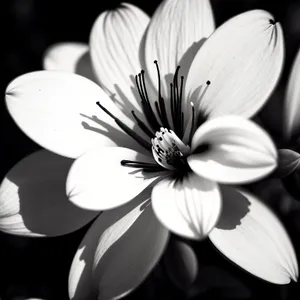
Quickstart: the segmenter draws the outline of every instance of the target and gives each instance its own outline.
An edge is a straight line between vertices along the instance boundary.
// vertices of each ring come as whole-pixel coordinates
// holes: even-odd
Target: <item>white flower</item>
[[[167,0],[160,5],[150,22],[147,31],[148,17],[136,7],[127,4],[118,10],[102,13],[93,26],[90,42],[90,54],[96,77],[102,89],[88,79],[66,72],[44,71],[27,74],[15,79],[7,88],[7,107],[14,120],[28,136],[45,148],[63,156],[76,159],[69,172],[67,182],[67,195],[74,206],[63,197],[59,187],[71,164],[70,160],[42,151],[22,160],[7,176],[1,185],[0,227],[10,233],[58,235],[76,229],[93,218],[100,210],[105,210],[92,225],[78,249],[72,265],[69,281],[70,299],[112,299],[128,294],[147,276],[162,254],[168,239],[168,230],[190,238],[201,239],[207,235],[220,251],[243,268],[264,279],[279,284],[287,283],[298,275],[296,258],[290,240],[276,217],[253,196],[243,191],[228,187],[220,188],[217,183],[239,184],[256,180],[270,173],[276,166],[277,155],[274,145],[266,133],[251,121],[244,119],[254,115],[267,100],[279,77],[283,61],[283,40],[281,28],[269,13],[259,10],[244,13],[226,22],[204,42],[215,28],[209,2],[202,0]],[[75,71],[88,47],[74,44],[52,48],[45,60],[45,67]],[[44,212],[31,223],[33,211],[40,199],[35,198],[36,191],[43,199]],[[46,209],[50,208],[51,220]],[[78,207],[84,208],[81,215]]]

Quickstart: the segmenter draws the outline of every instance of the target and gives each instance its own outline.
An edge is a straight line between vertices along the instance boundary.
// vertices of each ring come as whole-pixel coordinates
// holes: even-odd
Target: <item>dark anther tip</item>
[[[157,64],[157,60],[154,60],[154,63]]]
[[[143,74],[146,72],[142,69],[141,72]]]
[[[208,85],[212,84],[211,83],[209,80],[205,83]]]
[[[272,19],[269,19],[269,23],[272,25],[275,25],[276,23],[276,21]]]

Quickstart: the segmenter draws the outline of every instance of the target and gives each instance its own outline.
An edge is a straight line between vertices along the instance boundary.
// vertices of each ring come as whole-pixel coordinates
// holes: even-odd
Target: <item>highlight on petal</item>
[[[139,58],[139,48],[142,37],[149,21],[149,17],[144,12],[134,5],[126,3],[122,3],[120,7],[114,10],[106,11],[101,14],[95,22],[92,29],[90,39],[91,58],[96,75],[100,84],[108,93],[114,101],[121,109],[129,112],[133,109],[138,112],[141,111],[139,94],[136,89],[135,79],[135,75],[141,72],[141,68]],[[144,116],[139,114],[140,119]]]
[[[296,281],[298,276],[298,268],[296,256],[291,242],[284,228],[278,219],[259,199],[247,192],[227,187],[222,187],[223,210],[218,223],[209,235],[210,239],[220,252],[242,268],[256,276],[273,283],[278,284],[285,284],[289,283],[291,279]]]
[[[288,149],[279,149],[278,152],[278,166],[274,175],[277,177],[283,178],[295,172],[300,171],[300,155],[298,152]]]
[[[180,65],[180,75],[186,75],[193,59],[195,55],[205,39],[214,31],[215,27],[212,9],[209,0],[192,0],[188,1],[184,0],[166,0],[161,3],[150,22],[145,38],[145,51],[144,55],[147,71],[150,75],[152,83],[156,88],[158,80],[156,68],[153,61],[157,59],[161,73],[161,77],[170,83],[173,78],[169,76],[174,73],[178,65]],[[163,80],[162,85],[162,94],[164,95],[169,92],[169,87]]]
[[[217,183],[213,182],[200,177],[192,173],[190,173],[181,179],[166,178],[154,186],[152,193],[152,203],[153,209],[157,217],[163,225],[167,227],[172,232],[183,237],[200,240],[205,237],[212,229],[218,220],[221,209],[221,199]]]
[[[251,117],[264,105],[274,88],[279,78],[282,68],[284,56],[284,46],[282,29],[279,23],[275,23],[272,15],[265,11],[261,10],[255,10],[246,12],[235,17],[226,22],[213,33],[200,49],[195,57],[190,68],[186,82],[186,94],[187,106],[191,101],[195,104],[195,109],[213,117],[228,114],[237,114],[246,117]],[[210,81],[210,86],[206,85],[206,81]]]
[[[116,299],[127,294],[137,287],[146,277],[151,271],[160,258],[165,248],[168,238],[168,232],[156,219],[149,204],[150,190],[144,192],[133,201],[123,206],[113,210],[103,212],[88,231],[78,249],[73,261],[69,278],[69,295],[71,300],[96,299]]]
[[[187,159],[189,165],[195,173],[208,179],[227,184],[250,182],[261,178],[267,175],[275,169],[277,164],[277,154],[276,149],[272,141],[266,132],[252,121],[236,116],[226,116],[213,119],[206,122],[197,129],[192,139],[192,153]]]
[[[101,88],[91,81],[81,76],[70,73],[55,71],[39,71],[30,73],[18,77],[9,84],[6,91],[6,102],[8,110],[14,120],[23,131],[27,135],[41,146],[49,150],[61,155],[73,158],[77,157],[96,142],[106,146],[113,146],[118,145],[133,148],[137,143],[132,139],[117,125],[115,121],[97,106],[95,102],[100,101],[102,105],[129,127],[139,132],[132,120],[128,119],[111,101]]]
[[[121,205],[131,200],[156,180],[166,172],[146,172],[139,168],[134,168],[128,165],[121,165],[123,160],[134,161],[157,165],[152,157],[144,155],[130,149],[118,147],[94,147],[88,151],[75,161],[70,170],[67,181],[67,193],[71,201],[80,207],[95,210],[104,210],[113,208]]]
[[[300,128],[300,49],[299,49],[293,65],[289,80],[288,85],[286,92],[284,104],[284,114],[285,134],[287,138],[290,138],[293,134],[297,133]]]
[[[3,180],[0,187],[0,230],[12,234],[28,236],[57,236],[69,233],[82,227],[97,216],[98,212],[83,210],[70,203],[65,193],[65,183],[68,171],[72,163],[71,159],[64,158],[44,150],[41,150],[30,155],[23,159],[10,170]]]

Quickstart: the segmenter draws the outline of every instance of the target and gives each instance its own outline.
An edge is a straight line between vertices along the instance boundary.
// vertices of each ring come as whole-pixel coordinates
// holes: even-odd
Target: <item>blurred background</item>
[[[42,58],[45,51],[52,43],[71,41],[88,42],[90,30],[94,21],[102,11],[116,7],[120,1],[87,0],[83,1],[31,0],[10,0],[1,2],[0,6],[3,36],[1,45],[3,58],[1,82],[1,91],[3,95],[7,84],[17,76],[28,72],[42,69]],[[0,232],[0,300],[40,298],[45,299],[68,299],[67,288],[68,272],[74,254],[87,227],[76,232],[60,238],[32,239],[10,236]],[[299,283],[281,287],[264,282],[244,272],[224,259],[206,241],[190,245],[197,254],[200,268],[197,281],[189,291],[182,291],[168,273],[168,267],[174,258],[170,255],[161,262],[145,282],[132,294],[125,299],[264,299],[293,300],[300,299]],[[284,70],[279,84],[270,101],[259,115],[265,127],[271,132],[276,142],[280,135],[281,107],[285,86],[294,57],[300,46],[300,0],[283,1],[259,0],[211,0],[216,22],[218,26],[231,17],[247,10],[260,8],[270,11],[282,25],[285,34],[286,58]],[[2,178],[17,161],[39,148],[20,131],[9,116],[2,101],[0,105],[0,131],[1,137],[0,156],[0,177]],[[287,227],[298,253],[300,253],[300,211],[291,208],[288,196],[280,196],[283,190],[271,181],[262,188],[253,187],[256,193],[263,194],[265,200],[275,210]],[[161,1],[128,0],[151,15]]]

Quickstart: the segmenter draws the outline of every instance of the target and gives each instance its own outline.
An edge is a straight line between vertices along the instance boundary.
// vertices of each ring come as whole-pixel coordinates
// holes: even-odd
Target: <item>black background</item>
[[[89,1],[21,0],[1,1],[0,7],[2,23],[2,34],[1,43],[3,62],[1,73],[1,90],[3,94],[8,83],[17,76],[27,72],[42,69],[42,56],[47,47],[56,42],[75,41],[88,42],[90,30],[95,19],[103,10],[116,7],[119,1]],[[67,292],[68,271],[74,254],[87,227],[73,233],[59,238],[31,239],[0,234],[0,298],[5,300],[38,297],[45,299],[68,299]],[[206,241],[193,245],[199,256],[200,264],[204,266],[199,278],[199,286],[206,284],[212,287],[210,291],[194,297],[194,299],[244,299],[245,289],[249,291],[253,299],[300,299],[299,284],[292,284],[287,287],[272,285],[247,274],[225,260]],[[300,0],[278,1],[256,0],[211,0],[216,22],[218,26],[231,17],[247,10],[261,8],[270,11],[283,26],[286,46],[286,60],[283,74],[278,87],[271,99],[260,115],[264,121],[264,126],[268,128],[276,139],[281,129],[280,107],[283,93],[292,62],[300,45]],[[6,112],[3,96],[0,108],[1,117],[0,173],[1,178],[19,159],[40,148],[21,133]],[[187,296],[173,285],[167,275],[162,261],[149,277],[128,299],[187,299]],[[281,217],[294,241],[298,253],[300,253],[300,230],[299,226],[300,214],[287,215],[282,213],[274,203],[274,208]],[[151,15],[161,1],[157,0],[147,1],[133,0],[128,2],[135,4]],[[219,269],[222,268],[240,281],[233,281]],[[270,126],[276,122],[277,127]]]

